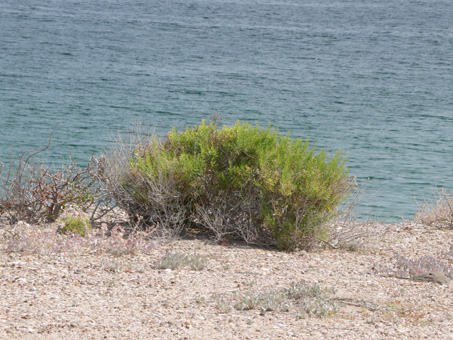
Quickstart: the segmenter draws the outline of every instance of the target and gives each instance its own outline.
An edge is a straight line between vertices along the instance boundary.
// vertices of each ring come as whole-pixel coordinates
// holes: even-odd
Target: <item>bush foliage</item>
[[[314,149],[309,149],[308,140],[294,139],[283,135],[269,126],[265,129],[238,121],[232,128],[202,121],[201,125],[179,132],[174,128],[162,142],[155,137],[148,141],[135,145],[133,151],[120,157],[115,153],[103,160],[103,181],[115,197],[118,204],[128,212],[130,216],[156,228],[178,234],[192,228],[208,231],[219,239],[223,237],[238,237],[249,243],[260,244],[276,244],[283,249],[310,245],[314,240],[327,238],[326,231],[321,226],[335,215],[336,209],[346,198],[352,186],[352,182],[345,167],[343,154],[339,152],[327,160],[325,150],[316,153]]]

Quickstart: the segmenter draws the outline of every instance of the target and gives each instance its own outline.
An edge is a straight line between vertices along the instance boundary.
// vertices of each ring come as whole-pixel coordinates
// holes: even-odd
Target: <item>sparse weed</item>
[[[67,246],[66,240],[62,240],[63,236],[61,236],[52,231],[44,230],[35,226],[30,225],[25,222],[20,222],[15,225],[4,230],[3,236],[1,239],[6,252],[24,253],[33,254],[39,254],[49,252],[60,252],[60,248]],[[78,235],[78,239],[82,236]]]
[[[167,248],[165,256],[161,259],[157,265],[157,269],[169,269],[173,270],[188,267],[192,270],[199,271],[204,270],[207,265],[207,259],[196,255],[187,255],[180,253],[176,252],[172,252]]]
[[[286,294],[290,299],[295,300],[300,307],[301,315],[305,314],[305,315],[309,316],[313,315],[322,318],[329,317],[337,312],[337,304],[329,298],[335,294],[334,289],[324,289],[317,285],[300,284],[295,284],[286,290]]]
[[[327,229],[330,231],[328,241],[324,241],[325,245],[335,249],[342,249],[353,252],[362,250],[374,240],[383,236],[388,230],[387,226],[383,223],[378,223],[373,221],[375,217],[370,210],[366,217],[358,219],[356,215],[356,208],[363,198],[367,183],[360,186],[356,186],[350,198],[344,204],[336,218],[327,225]]]
[[[290,285],[290,288],[273,290],[261,292],[248,291],[244,292],[233,292],[230,304],[225,296],[215,296],[218,306],[221,305],[223,311],[233,306],[235,310],[246,310],[259,309],[263,313],[273,311],[287,312],[295,308],[299,317],[315,316],[323,318],[328,317],[336,313],[337,309],[336,303],[330,298],[334,295],[334,291],[330,289],[323,289],[316,285],[312,286],[304,283]]]
[[[235,309],[240,310],[246,310],[257,309],[260,304],[260,299],[258,295],[255,295],[256,293],[248,291],[244,293],[236,292],[234,294],[235,299],[238,301],[234,306]]]
[[[195,302],[198,304],[204,304],[206,302],[206,298],[204,296],[200,296],[196,298]]]
[[[128,262],[125,263],[116,259],[103,259],[101,263],[101,267],[102,267],[104,271],[116,273],[123,272],[137,272],[142,273],[145,271],[144,267],[139,265]]]
[[[124,270],[124,265],[121,263],[115,260],[103,259],[102,263],[101,261],[101,266],[103,269],[104,270],[108,272],[118,273]]]
[[[448,193],[443,188],[439,191],[435,192],[435,202],[431,201],[424,201],[419,207],[419,212],[415,215],[414,220],[424,224],[441,228],[453,228],[453,195]]]
[[[224,295],[215,293],[213,296],[214,299],[216,304],[216,308],[218,309],[220,313],[225,314],[230,313],[232,310],[230,303],[226,297]]]
[[[392,266],[375,263],[373,266],[373,270],[377,273],[381,275],[405,278],[411,278],[430,273],[440,273],[453,280],[453,266],[446,262],[441,261],[431,256],[423,256],[416,259],[409,259],[402,255],[399,254],[394,257],[394,262]]]
[[[262,312],[274,311],[278,310],[283,311],[289,311],[290,302],[284,291],[280,290],[272,290],[259,294],[248,291],[244,293],[236,293],[235,299],[239,301],[234,305],[234,309],[240,310],[261,309]]]
[[[64,235],[51,230],[31,225],[24,222],[20,222],[14,226],[4,230],[0,245],[4,246],[5,251],[12,252],[35,254],[56,253],[61,253],[76,254],[86,252],[93,254],[110,253],[117,256],[129,254],[142,253],[147,254],[155,249],[157,243],[148,241],[143,238],[132,235],[125,239],[119,227],[113,229],[110,236],[107,236],[107,228],[105,224],[100,230],[90,230],[84,237],[79,234],[72,234]]]
[[[367,242],[369,242],[378,235],[382,235],[384,231],[381,225],[373,223],[345,222],[339,220],[331,225],[331,230],[329,242],[328,244],[335,249],[344,249],[350,251],[358,251],[364,247]]]

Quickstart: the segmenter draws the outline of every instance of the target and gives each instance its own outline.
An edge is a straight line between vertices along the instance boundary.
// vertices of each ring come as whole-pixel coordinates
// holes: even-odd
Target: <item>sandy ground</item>
[[[452,266],[453,230],[431,228],[411,222],[394,225],[375,225],[375,236],[353,251],[344,249],[326,249],[313,252],[298,251],[290,253],[226,243],[215,244],[207,240],[185,240],[154,242],[150,250],[131,255],[116,256],[107,251],[96,253],[89,249],[68,252],[44,251],[33,254],[6,251],[8,234],[0,229],[0,339],[357,339],[453,339],[453,285],[426,281],[417,281],[389,276],[375,270],[380,265],[393,266],[395,254],[400,254],[412,259],[430,255]],[[331,295],[324,297],[288,298],[280,303],[278,297],[290,287],[318,287],[322,290],[332,288]],[[163,258],[176,254],[186,255],[187,265],[174,269],[158,268]],[[191,269],[190,264],[201,267]]]

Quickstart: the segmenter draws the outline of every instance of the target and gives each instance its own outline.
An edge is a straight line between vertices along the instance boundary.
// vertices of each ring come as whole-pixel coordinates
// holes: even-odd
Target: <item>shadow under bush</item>
[[[326,151],[315,153],[315,149],[309,149],[308,142],[282,135],[272,128],[263,129],[239,121],[232,127],[207,124],[203,121],[199,126],[179,132],[175,129],[169,132],[165,140],[161,141],[154,137],[147,141],[138,141],[130,150],[124,145],[101,159],[101,179],[120,207],[125,209],[133,221],[141,221],[163,235],[170,234],[174,236],[193,228],[209,232],[218,239],[225,237],[239,238],[251,244],[277,245],[282,249],[311,246],[314,241],[328,238],[327,231],[322,226],[335,215],[336,209],[346,198],[352,186],[352,182],[345,167],[343,154],[339,151],[330,159],[326,159]]]

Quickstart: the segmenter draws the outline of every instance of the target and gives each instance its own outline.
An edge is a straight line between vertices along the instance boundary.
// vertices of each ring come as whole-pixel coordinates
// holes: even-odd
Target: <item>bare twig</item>
[[[0,178],[0,183],[3,194],[0,198],[0,213],[6,214],[12,225],[21,219],[32,223],[41,222],[53,222],[69,204],[76,204],[87,210],[95,202],[100,189],[96,184],[96,180],[90,176],[93,171],[93,164],[91,163],[85,168],[80,168],[71,160],[59,170],[53,170],[48,166],[33,162],[33,157],[47,150],[51,145],[52,136],[56,130],[50,132],[48,144],[44,147],[34,151],[26,157],[22,154],[16,164],[16,169],[13,176],[12,170],[14,162],[11,162],[7,176]]]

